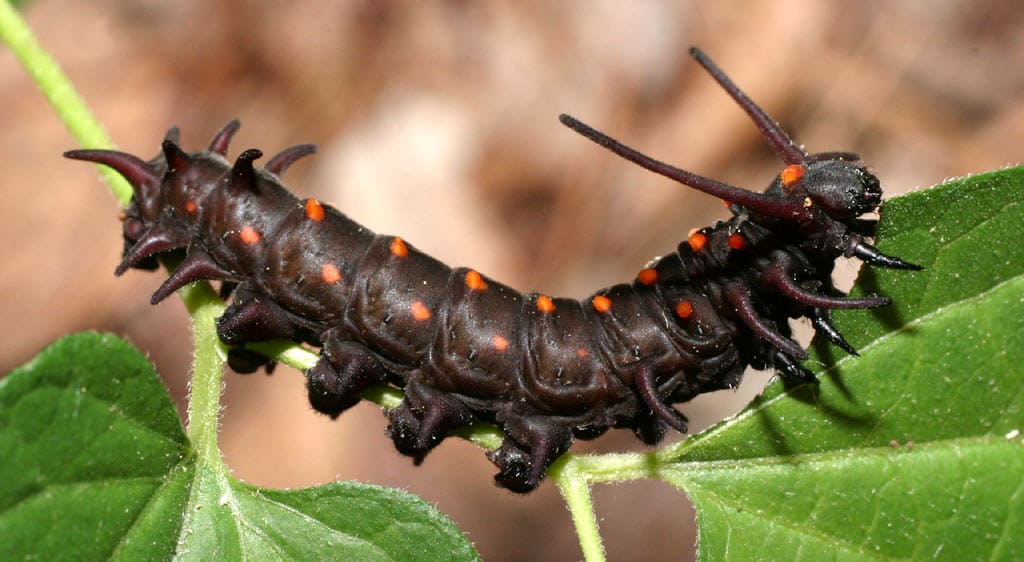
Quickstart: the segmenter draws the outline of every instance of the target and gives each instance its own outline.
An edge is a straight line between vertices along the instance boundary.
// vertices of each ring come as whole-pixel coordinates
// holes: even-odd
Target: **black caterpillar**
[[[611,427],[632,429],[645,443],[657,443],[669,426],[685,433],[687,420],[672,405],[702,393],[738,385],[745,367],[776,368],[786,378],[814,382],[814,376],[797,363],[808,356],[790,337],[789,318],[809,318],[817,332],[850,353],[855,352],[830,322],[830,309],[887,306],[886,297],[846,298],[834,287],[830,275],[838,256],[855,256],[872,265],[905,269],[921,268],[880,252],[865,239],[873,234],[876,221],[859,218],[879,208],[882,194],[878,180],[849,152],[805,153],[697,48],[690,52],[749,115],[786,166],[764,193],[744,190],[670,166],[639,153],[568,116],[560,116],[563,124],[640,166],[727,201],[733,218],[690,233],[674,252],[651,262],[632,283],[605,288],[583,301],[518,292],[468,268],[451,269],[395,236],[377,235],[315,199],[299,200],[280,183],[279,176],[296,160],[315,151],[311,144],[287,148],[258,171],[252,163],[263,154],[255,148],[242,152],[232,166],[225,158],[229,141],[240,126],[236,120],[223,127],[206,151],[187,153],[180,148],[178,130],[171,128],[162,144],[162,153],[148,162],[120,151],[70,150],[66,157],[106,164],[131,182],[135,195],[123,218],[125,249],[118,276],[130,268],[156,269],[156,255],[184,249],[184,260],[152,297],[154,305],[190,281],[219,280],[233,299],[216,327],[227,344],[285,338],[320,346],[322,357],[308,373],[308,396],[314,408],[333,417],[357,403],[369,385],[388,384],[404,389],[405,400],[389,413],[389,433],[400,452],[420,459],[454,429],[482,419],[496,423],[506,435],[501,447],[487,455],[498,466],[497,484],[521,493],[536,488],[552,461],[568,449],[575,438],[594,438]],[[251,372],[267,361],[236,350],[231,359],[236,370]]]

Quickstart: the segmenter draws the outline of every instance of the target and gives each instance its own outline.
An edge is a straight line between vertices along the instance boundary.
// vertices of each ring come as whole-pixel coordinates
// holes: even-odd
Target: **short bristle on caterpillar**
[[[279,178],[295,160],[315,152],[311,144],[288,148],[255,169],[260,150],[247,149],[231,164],[224,158],[239,121],[229,122],[202,152],[183,152],[176,128],[168,132],[159,155],[147,161],[116,150],[71,150],[64,156],[111,166],[132,184],[135,196],[123,215],[124,257],[114,272],[156,268],[156,257],[173,251],[185,257],[152,297],[155,304],[189,282],[219,280],[231,301],[216,327],[221,338],[230,345],[281,338],[320,347],[322,357],[306,374],[309,400],[315,409],[334,418],[356,403],[370,385],[391,385],[405,390],[401,405],[389,411],[389,433],[399,451],[420,460],[454,430],[479,419],[496,423],[506,435],[501,447],[487,454],[497,467],[496,483],[517,493],[537,488],[550,464],[569,449],[575,438],[593,438],[610,428],[631,428],[644,443],[657,443],[669,427],[686,432],[686,418],[672,405],[709,391],[737,386],[746,367],[775,368],[788,380],[816,380],[800,363],[808,354],[790,338],[789,318],[808,318],[817,332],[851,354],[856,352],[831,322],[831,310],[876,308],[890,303],[884,296],[846,297],[832,285],[831,274],[836,258],[854,255],[869,265],[914,270],[920,267],[878,251],[869,240],[875,223],[860,216],[876,211],[883,199],[878,179],[849,152],[806,153],[696,47],[690,53],[750,117],[784,165],[764,193],[742,189],[660,162],[564,114],[561,123],[633,163],[727,202],[730,219],[690,232],[674,251],[647,264],[631,282],[604,288],[581,300],[520,293],[472,269],[447,267],[397,236],[375,234],[317,199],[297,199]],[[228,361],[240,373],[271,366],[271,361],[234,346]]]

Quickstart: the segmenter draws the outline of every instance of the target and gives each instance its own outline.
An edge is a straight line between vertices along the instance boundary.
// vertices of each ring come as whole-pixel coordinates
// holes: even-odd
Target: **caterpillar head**
[[[120,151],[87,149],[67,151],[64,155],[69,158],[104,164],[121,174],[133,187],[133,198],[122,214],[125,248],[122,260],[114,272],[118,276],[131,268],[156,270],[158,255],[188,249],[191,271],[175,272],[154,295],[154,302],[161,300],[183,284],[200,279],[222,279],[211,260],[205,259],[204,254],[191,248],[202,219],[204,207],[211,193],[224,188],[258,190],[260,184],[273,180],[257,175],[252,162],[263,154],[253,148],[240,154],[232,166],[225,158],[231,139],[241,126],[238,120],[232,120],[219,131],[205,151],[187,153],[179,147],[179,132],[177,128],[170,129],[163,140],[161,153],[148,161]],[[300,145],[286,149],[270,160],[263,169],[272,176],[277,177],[294,161],[315,151],[313,145]]]
[[[882,202],[882,192],[879,180],[870,171],[850,160],[857,156],[847,153],[825,153],[826,159],[822,159],[817,155],[810,156],[808,164],[791,164],[784,169],[765,193],[780,198],[802,199],[805,207],[818,206],[831,218],[841,222],[848,223],[867,213],[875,211]]]
[[[117,171],[131,184],[133,191],[132,200],[122,215],[125,249],[122,261],[115,270],[116,275],[122,275],[128,268],[156,269],[158,255],[187,247],[199,217],[199,205],[204,191],[212,188],[211,182],[205,180],[210,172],[220,175],[226,165],[223,156],[231,137],[239,128],[239,121],[232,121],[217,134],[208,151],[191,155],[185,152],[178,146],[179,132],[177,128],[170,129],[163,140],[161,153],[148,161],[120,151],[87,149],[67,151],[65,157],[103,164]]]

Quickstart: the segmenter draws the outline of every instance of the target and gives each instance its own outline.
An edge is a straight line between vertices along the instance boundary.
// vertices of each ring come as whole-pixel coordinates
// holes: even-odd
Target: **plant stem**
[[[198,458],[198,463],[214,466],[226,472],[218,445],[218,429],[223,370],[226,356],[226,348],[217,335],[215,319],[224,312],[224,304],[207,282],[188,286],[180,292],[192,319],[195,342],[195,352],[187,412],[187,432]]]
[[[568,454],[558,461],[549,470],[548,474],[557,484],[571,514],[585,560],[589,562],[604,562],[606,558],[593,506],[590,490],[590,484],[585,473],[578,470],[575,461],[576,457]]]
[[[55,61],[41,48],[31,31],[15,8],[6,0],[0,0],[0,40],[7,45],[36,83],[74,137],[85,148],[112,148],[112,142]],[[132,196],[131,186],[116,172],[104,166],[99,166],[102,177],[122,206],[127,206]]]

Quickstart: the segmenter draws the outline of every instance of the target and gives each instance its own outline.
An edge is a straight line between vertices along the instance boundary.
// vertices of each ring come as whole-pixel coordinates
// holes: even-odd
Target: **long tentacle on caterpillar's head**
[[[869,248],[876,252],[858,231],[862,225],[861,216],[877,210],[882,201],[880,182],[868,169],[858,164],[858,155],[848,152],[827,152],[808,154],[796,144],[768,114],[739,89],[709,57],[697,48],[691,48],[690,53],[713,77],[751,118],[775,152],[786,165],[765,192],[756,192],[727,184],[671,165],[646,155],[630,147],[566,114],[560,115],[560,121],[576,132],[622,157],[649,170],[713,196],[721,198],[740,211],[775,222],[790,222],[795,230],[820,232],[826,235],[807,240],[803,248],[827,259],[843,255],[860,255],[867,252],[856,248]],[[915,268],[911,263],[880,260],[871,263],[888,267]]]

